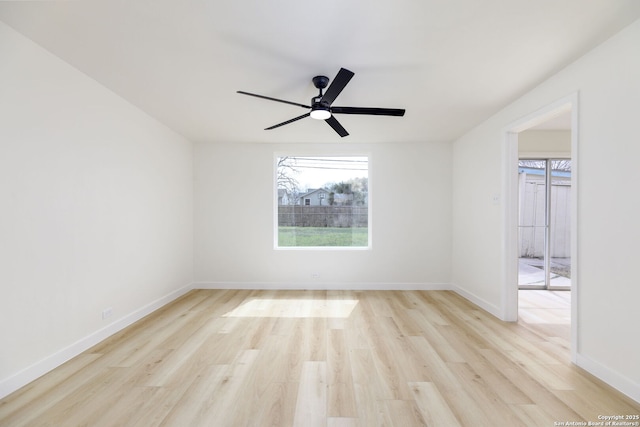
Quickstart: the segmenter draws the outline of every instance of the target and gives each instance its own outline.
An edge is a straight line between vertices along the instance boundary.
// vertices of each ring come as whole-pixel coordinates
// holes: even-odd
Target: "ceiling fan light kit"
[[[317,107],[319,108],[312,108],[312,110],[310,113],[311,118],[319,120],[325,120],[331,117],[331,113],[329,109],[330,108]]]
[[[403,116],[406,110],[402,109],[378,108],[366,107],[346,107],[332,106],[333,102],[349,82],[354,75],[354,73],[342,67],[330,85],[329,84],[329,78],[325,76],[317,76],[313,77],[312,81],[314,85],[319,91],[319,95],[311,98],[311,105],[307,105],[298,103],[242,91],[237,91],[237,93],[297,106],[310,110],[308,113],[302,115],[264,129],[269,130],[274,129],[310,116],[311,118],[319,120],[324,120],[342,137],[350,135],[332,114],[351,114],[370,115]],[[324,88],[328,89],[323,94]]]

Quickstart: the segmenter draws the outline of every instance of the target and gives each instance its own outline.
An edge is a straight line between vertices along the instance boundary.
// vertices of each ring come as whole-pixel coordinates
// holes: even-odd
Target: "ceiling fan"
[[[311,105],[307,105],[247,92],[243,91],[237,91],[237,93],[297,106],[310,110],[309,112],[281,123],[269,127],[264,130],[271,130],[294,122],[304,118],[309,117],[319,120],[324,120],[342,137],[350,135],[332,114],[349,114],[372,115],[397,116],[404,116],[405,109],[376,108],[362,107],[350,107],[332,106],[333,102],[349,82],[354,75],[354,73],[342,67],[330,85],[328,85],[330,79],[325,76],[317,76],[312,79],[314,85],[319,91],[319,95],[311,98]]]

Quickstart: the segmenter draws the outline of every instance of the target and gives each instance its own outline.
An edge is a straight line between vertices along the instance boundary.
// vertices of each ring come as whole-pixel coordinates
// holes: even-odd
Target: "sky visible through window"
[[[356,178],[368,178],[368,157],[329,157],[320,156],[312,157],[297,157],[291,157],[293,160],[292,165],[297,172],[294,176],[298,182],[300,190],[320,188],[328,184],[341,182]]]

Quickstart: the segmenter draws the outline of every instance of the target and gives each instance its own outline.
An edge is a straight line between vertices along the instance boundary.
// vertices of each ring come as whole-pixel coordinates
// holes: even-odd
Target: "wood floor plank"
[[[91,368],[86,368],[102,356],[98,354],[84,353],[69,361],[0,401],[0,420],[8,425],[26,425],[40,414],[53,406],[66,395],[84,383],[91,380]]]
[[[166,417],[179,403],[187,387],[181,387],[177,389],[151,387],[145,389],[150,390],[142,397],[147,397],[149,400],[143,402],[140,408],[135,412],[133,417],[123,419],[124,424],[120,424],[116,422],[104,424],[107,426],[119,426],[123,425],[129,427],[161,426]]]
[[[122,397],[97,418],[91,421],[91,427],[133,426],[138,423],[152,421],[152,425],[158,425],[164,417],[171,407],[175,406],[176,399],[170,404],[165,411],[160,407],[156,406],[157,402],[163,399],[160,394],[165,394],[168,390],[154,387],[134,387],[126,390]],[[176,398],[181,391],[174,390]],[[157,417],[153,424],[153,416]]]
[[[551,416],[542,408],[538,405],[534,404],[525,404],[521,405],[513,405],[512,409],[514,412],[525,425],[530,426],[552,426],[557,425],[558,422],[566,422],[567,419],[560,420]]]
[[[322,426],[326,426],[327,418],[327,369],[326,362],[310,361],[304,362],[299,385],[293,426],[309,427]]]
[[[202,382],[206,392],[200,392],[199,383],[195,383],[196,387],[186,391],[181,400],[201,402],[197,414],[197,418],[192,418],[189,423],[175,422],[170,418],[163,420],[162,425],[172,426],[185,425],[212,425],[231,426],[235,413],[244,414],[240,410],[244,407],[246,400],[245,391],[247,387],[247,383],[251,383],[255,374],[253,367],[259,355],[260,350],[245,350],[240,352],[237,359],[232,364],[220,371],[215,368],[210,368],[212,380]],[[182,405],[179,402],[175,406],[179,412]],[[189,419],[188,415],[183,419]],[[198,379],[203,378],[199,375]]]
[[[231,373],[231,368],[227,365],[212,365],[204,368],[196,376],[185,378],[185,382],[192,378],[191,385],[185,391],[179,400],[166,415],[162,421],[162,425],[202,425],[205,420],[210,419],[213,408],[216,402],[216,394],[222,388],[223,384]]]
[[[409,384],[422,417],[428,426],[432,426],[453,427],[460,426],[459,422],[443,397],[434,384],[430,382],[414,382]]]
[[[413,310],[410,314],[416,324],[420,325],[421,333],[426,338],[443,360],[450,362],[464,362],[465,360],[446,338],[441,331],[447,330],[447,325],[432,324],[421,310]],[[468,348],[468,346],[464,346],[464,348]]]
[[[385,409],[389,415],[389,419],[393,420],[393,425],[413,427],[422,427],[427,425],[424,421],[414,400],[386,400],[384,403]]]
[[[408,337],[414,347],[424,355],[425,362],[430,369],[432,380],[441,392],[447,403],[454,413],[457,419],[459,419],[463,425],[491,425],[490,420],[485,416],[481,407],[473,398],[466,388],[465,384],[461,383],[456,374],[450,367],[455,364],[443,361],[427,341],[424,337]]]
[[[382,427],[385,426],[393,426],[394,422],[390,417],[390,415],[384,406],[385,400],[376,398],[380,394],[376,389],[376,385],[370,386],[357,383],[353,386],[356,397],[359,425],[363,427],[376,426]]]
[[[75,425],[141,427],[172,426],[306,426],[483,425],[547,426],[559,421],[597,421],[597,414],[640,414],[640,405],[570,363],[569,311],[571,299],[568,292],[521,291],[520,322],[504,323],[451,291],[357,291],[193,290],[0,401],[0,424],[4,427]]]
[[[128,374],[127,370],[122,368],[108,368],[100,373],[94,382],[85,383],[73,392],[57,402],[56,406],[51,408],[40,415],[39,419],[45,421],[49,425],[90,425],[103,416],[103,415],[110,407],[94,397],[103,395],[110,396],[113,402],[119,400],[123,391],[121,387],[123,380]]]
[[[327,427],[355,427],[359,426],[357,418],[337,417],[329,417],[327,420]]]
[[[375,373],[379,381],[379,390],[382,394],[380,398],[390,400],[401,400],[410,398],[410,392],[406,380],[400,377],[397,362],[394,353],[389,349],[393,340],[385,339],[385,329],[384,322],[388,326],[391,322],[389,318],[385,316],[378,316],[374,315],[375,309],[379,309],[384,305],[386,305],[384,300],[376,300],[376,304],[368,304],[362,301],[362,305],[368,308],[362,313],[370,319],[366,333],[367,338],[375,370],[370,373]],[[396,337],[398,333],[396,330]]]
[[[492,391],[498,394],[505,403],[512,404],[528,404],[532,403],[531,399],[519,388],[517,384],[512,383],[499,369],[492,365],[484,358],[480,352],[474,351],[473,347],[467,345],[468,334],[464,334],[457,328],[453,328],[450,326],[439,326],[438,324],[437,329],[451,346],[456,349],[461,360],[453,361],[457,363],[467,363],[482,379]]]
[[[524,368],[517,363],[508,359],[508,355],[504,355],[494,349],[481,349],[480,351],[488,362],[501,372],[509,381],[515,384],[536,404],[550,414],[554,419],[565,420],[575,420],[580,419],[580,415],[574,411],[559,399],[536,378],[531,376]]]
[[[489,425],[501,425],[516,426],[521,424],[518,416],[511,411],[509,405],[502,400],[496,389],[491,388],[477,372],[467,363],[447,363],[447,365],[455,374],[469,396],[482,411],[485,418],[489,420]],[[480,414],[476,412],[476,417]]]
[[[295,404],[298,391],[298,383],[270,383],[265,390],[264,394],[257,400],[246,402],[246,405],[251,407],[251,411],[236,411],[236,416],[232,425],[237,426],[244,425],[260,427],[271,427],[292,426],[294,422],[295,410]]]
[[[343,330],[327,330],[327,380],[328,384],[327,413],[329,417],[353,417],[357,416],[355,397],[353,385],[354,384],[351,367],[348,348],[344,331]]]

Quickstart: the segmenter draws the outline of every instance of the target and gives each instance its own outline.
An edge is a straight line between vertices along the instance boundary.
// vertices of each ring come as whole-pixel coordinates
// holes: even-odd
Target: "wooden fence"
[[[282,205],[278,207],[278,226],[285,226],[312,227],[367,227],[368,223],[368,207],[354,206],[284,206]]]
[[[544,182],[536,181],[529,181],[524,184],[520,194],[520,243],[519,257],[540,258],[544,256],[545,231],[545,210],[546,202]],[[551,211],[550,223],[551,229],[550,256],[554,258],[569,258],[571,254],[571,238],[570,234],[571,226],[571,186],[566,183],[561,185],[553,184],[551,192]]]

